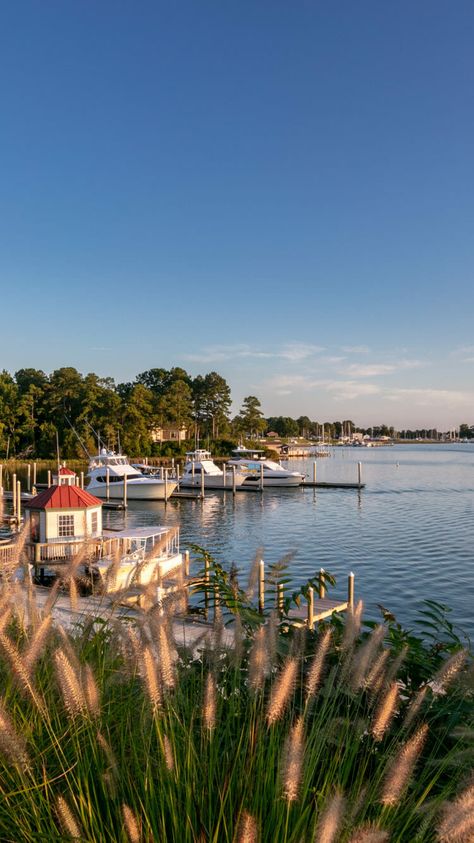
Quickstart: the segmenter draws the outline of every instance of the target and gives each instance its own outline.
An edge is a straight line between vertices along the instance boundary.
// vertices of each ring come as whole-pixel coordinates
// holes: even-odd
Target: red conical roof
[[[71,509],[95,507],[103,504],[100,500],[86,491],[77,486],[63,485],[58,486],[52,486],[43,491],[35,497],[24,504],[24,508],[31,509]]]

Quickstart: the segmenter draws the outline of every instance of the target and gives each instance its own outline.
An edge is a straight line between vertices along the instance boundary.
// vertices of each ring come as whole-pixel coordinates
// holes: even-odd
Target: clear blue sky
[[[474,6],[472,2],[349,0],[334,2],[262,0],[171,2],[36,1],[3,4],[0,31],[0,194],[1,368],[39,367],[48,372],[64,364],[125,380],[152,366],[184,365],[192,374],[215,369],[228,378],[237,407],[246,393],[260,396],[265,414],[307,414],[315,419],[349,417],[358,422],[450,426],[474,419]]]

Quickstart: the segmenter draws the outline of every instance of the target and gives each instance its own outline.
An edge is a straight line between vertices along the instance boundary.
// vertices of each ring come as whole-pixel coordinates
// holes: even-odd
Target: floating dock
[[[319,481],[303,481],[301,484],[302,487],[312,488],[316,488],[359,489],[366,488],[364,483],[339,482]]]

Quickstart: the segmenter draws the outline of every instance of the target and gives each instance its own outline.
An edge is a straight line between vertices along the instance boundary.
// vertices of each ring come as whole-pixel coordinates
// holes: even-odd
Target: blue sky
[[[266,414],[308,415],[317,420],[348,417],[359,423],[450,427],[474,419],[474,102],[474,5],[470,2],[324,2],[266,0],[246,2],[90,2],[4,3],[0,31],[0,251],[1,315],[0,366],[12,371],[27,365],[50,371],[64,364],[125,380],[150,367],[181,365],[194,374],[215,369],[229,380],[237,409],[244,395],[258,394]]]

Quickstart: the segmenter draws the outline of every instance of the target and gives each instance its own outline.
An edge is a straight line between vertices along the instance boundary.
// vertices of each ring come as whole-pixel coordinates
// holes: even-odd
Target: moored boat
[[[297,487],[303,482],[304,477],[301,473],[290,471],[274,461],[265,458],[263,451],[248,449],[240,446],[232,451],[233,455],[229,462],[230,466],[234,466],[246,476],[242,488],[249,487],[257,488],[263,483],[263,487]]]
[[[126,456],[102,448],[99,454],[89,462],[87,491],[102,499],[124,499],[124,487],[126,483],[126,496],[128,500],[166,500],[178,486],[175,480],[153,476],[146,476],[130,464]]]

